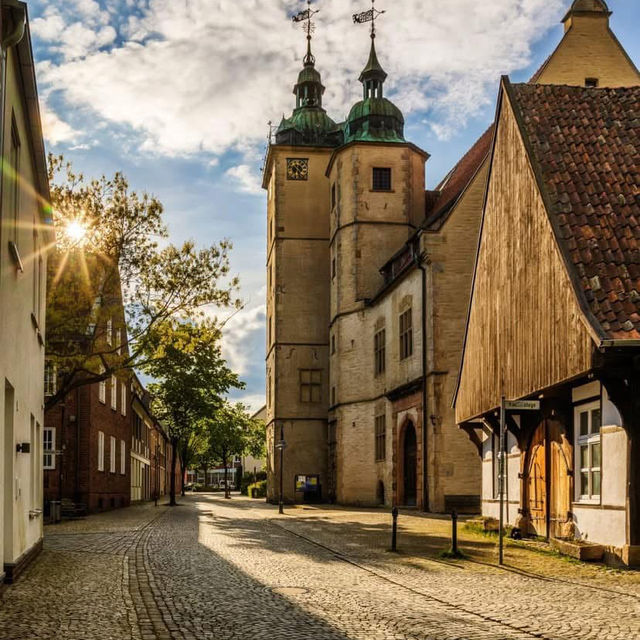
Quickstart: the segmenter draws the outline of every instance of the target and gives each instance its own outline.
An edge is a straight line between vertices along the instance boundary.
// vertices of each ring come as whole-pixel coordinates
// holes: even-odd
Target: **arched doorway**
[[[417,444],[415,427],[410,420],[406,425],[404,432],[403,445],[403,503],[408,506],[415,506],[417,502]]]
[[[571,521],[572,469],[572,448],[564,427],[560,421],[552,418],[541,421],[534,433],[526,453],[524,482],[526,494],[525,505],[528,512],[528,533],[544,537],[562,537],[567,525]]]

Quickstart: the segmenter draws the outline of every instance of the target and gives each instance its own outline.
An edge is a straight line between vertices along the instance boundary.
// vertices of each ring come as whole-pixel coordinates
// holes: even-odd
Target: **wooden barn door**
[[[531,442],[528,452],[527,481],[527,494],[529,517],[529,534],[547,537],[547,496],[546,449],[545,425],[544,421],[537,429]]]
[[[558,420],[544,420],[536,429],[527,453],[528,460],[527,469],[527,506],[529,513],[529,534],[545,537],[562,537],[566,523],[570,521],[572,457],[572,448],[563,426]]]

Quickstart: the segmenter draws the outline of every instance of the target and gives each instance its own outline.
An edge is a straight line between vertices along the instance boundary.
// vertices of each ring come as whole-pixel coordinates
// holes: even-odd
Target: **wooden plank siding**
[[[567,274],[507,95],[503,92],[479,249],[459,387],[456,399],[456,421],[460,423],[498,407],[503,392],[508,398],[519,398],[584,373],[590,368],[592,343]]]

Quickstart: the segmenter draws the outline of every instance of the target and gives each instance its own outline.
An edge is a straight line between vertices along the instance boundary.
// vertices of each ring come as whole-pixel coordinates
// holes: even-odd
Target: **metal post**
[[[458,516],[456,511],[454,509],[451,514],[452,526],[452,546],[451,548],[452,554],[457,555],[458,553],[457,525]]]
[[[398,509],[395,505],[392,509],[392,530],[391,551],[396,553],[397,547],[397,527],[398,513]]]
[[[284,514],[283,505],[283,473],[284,451],[284,425],[285,424],[281,423],[280,436],[280,462],[279,495],[279,514]]]
[[[506,452],[506,420],[505,397],[501,396],[500,419],[500,442],[499,481],[499,497],[500,501],[499,506],[499,564],[503,566],[504,560],[504,535],[503,531],[504,525],[504,497],[506,464],[505,466]]]

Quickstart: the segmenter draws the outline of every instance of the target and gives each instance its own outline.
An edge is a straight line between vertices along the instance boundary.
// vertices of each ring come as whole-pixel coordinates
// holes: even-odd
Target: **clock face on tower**
[[[309,172],[308,159],[304,158],[287,158],[287,180],[307,180]]]

